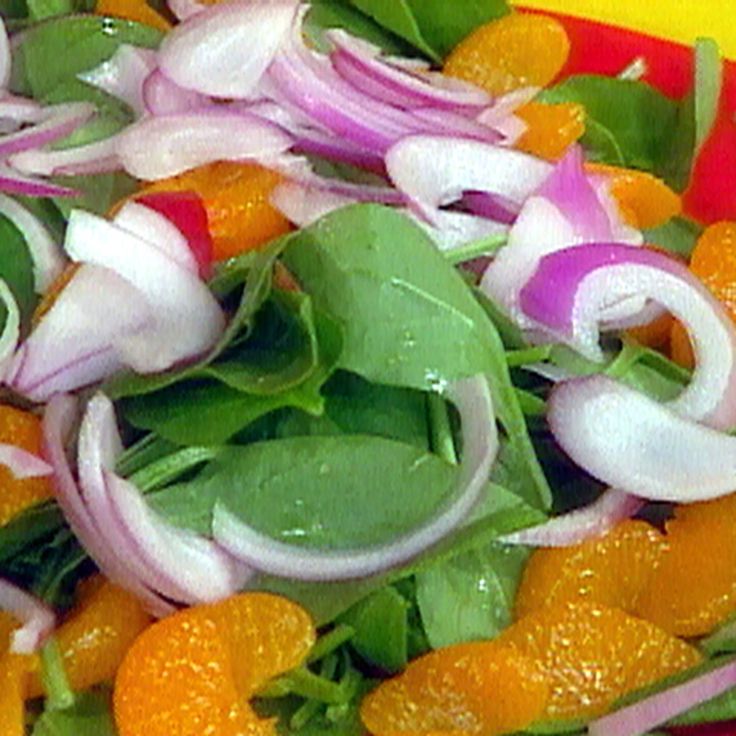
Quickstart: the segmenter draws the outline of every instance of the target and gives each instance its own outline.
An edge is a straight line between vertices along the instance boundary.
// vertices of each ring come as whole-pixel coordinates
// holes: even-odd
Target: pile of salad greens
[[[427,522],[443,501],[460,456],[458,416],[438,391],[457,378],[483,373],[491,385],[500,430],[500,451],[482,500],[460,528],[412,563],[363,580],[311,583],[259,575],[248,587],[282,593],[311,612],[322,633],[306,665],[272,682],[256,701],[258,712],[278,716],[281,734],[351,736],[363,733],[356,710],[362,696],[378,679],[400,671],[409,660],[433,648],[493,636],[510,624],[515,592],[529,549],[497,542],[498,538],[595,499],[604,486],[576,468],[554,443],[545,421],[545,401],[552,384],[538,370],[540,363],[565,375],[607,374],[661,401],[675,397],[689,381],[689,372],[627,338],[606,338],[604,363],[592,363],[559,344],[530,345],[517,327],[479,291],[475,271],[457,266],[489,251],[489,243],[475,243],[460,251],[441,253],[421,227],[390,208],[367,203],[341,209],[256,251],[218,264],[209,286],[231,318],[216,348],[198,362],[150,376],[122,373],[103,383],[102,390],[114,399],[126,446],[115,470],[143,491],[152,508],[176,526],[208,534],[217,502],[269,536],[314,548],[346,549],[382,544]],[[122,44],[156,49],[163,34],[135,22],[91,15],[87,0],[0,0],[0,11],[10,30],[21,33],[13,49],[12,90],[44,103],[83,101],[94,104],[98,115],[55,146],[72,147],[104,139],[133,122],[135,113],[119,100],[79,78],[111,57]],[[686,187],[696,152],[712,122],[714,87],[705,82],[683,101],[673,101],[641,81],[578,74],[542,92],[543,102],[582,102],[587,112],[584,146],[587,159],[651,171],[679,191]],[[305,30],[318,48],[328,28],[341,27],[391,53],[418,56],[437,64],[473,28],[510,11],[504,0],[312,0]],[[0,572],[59,610],[70,607],[76,583],[95,569],[52,501],[28,510],[0,529]],[[114,736],[107,690],[71,695],[53,651],[44,660],[49,698],[29,714],[32,736]],[[54,178],[81,191],[74,198],[19,198],[61,242],[72,207],[103,214],[138,185],[129,175],[116,173]],[[39,299],[33,287],[33,264],[22,232],[0,213],[0,274],[16,296],[26,333]],[[679,217],[644,237],[686,259],[702,229],[695,223]],[[736,694],[731,692],[680,717],[680,724],[736,719]],[[716,637],[708,646],[708,669],[736,652],[735,641]],[[541,724],[539,733],[580,732],[580,724]],[[284,267],[302,288],[295,292],[273,277]],[[707,44],[699,46],[701,79],[713,55]]]

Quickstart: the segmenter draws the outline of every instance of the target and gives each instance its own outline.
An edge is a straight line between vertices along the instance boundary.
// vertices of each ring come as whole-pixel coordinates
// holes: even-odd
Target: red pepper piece
[[[200,197],[194,192],[185,191],[183,192],[154,192],[137,197],[136,201],[160,213],[172,222],[184,235],[197,262],[201,279],[206,279],[210,276],[213,257],[213,243],[208,224],[207,213]]]

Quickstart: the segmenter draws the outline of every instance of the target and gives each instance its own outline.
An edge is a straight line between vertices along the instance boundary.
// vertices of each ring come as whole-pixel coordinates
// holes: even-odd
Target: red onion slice
[[[690,384],[670,406],[683,416],[705,422],[717,428],[728,428],[736,424],[736,328],[722,306],[688,269],[673,259],[657,251],[618,244],[590,244],[558,251],[542,258],[537,270],[520,293],[520,303],[524,313],[542,329],[572,345],[578,351],[594,360],[600,360],[599,325],[605,309],[633,297],[653,300],[674,314],[685,326],[692,341],[696,358],[696,366]]]
[[[57,297],[52,307],[20,347],[7,372],[6,381],[9,386],[22,395],[34,401],[45,401],[57,393],[76,389],[96,382],[122,369],[125,365],[114,347],[123,335],[141,330],[155,320],[150,307],[130,283],[108,269],[83,265]]]
[[[60,150],[32,149],[17,153],[9,157],[8,162],[19,171],[29,174],[75,176],[110,172],[121,169],[121,164],[117,155],[117,135],[109,137],[86,145]]]
[[[44,454],[54,468],[53,480],[56,492],[56,500],[72,530],[86,551],[108,578],[136,595],[154,615],[164,617],[175,610],[171,604],[141,582],[124,558],[116,555],[106,542],[106,534],[96,526],[81,496],[67,459],[64,443],[75,422],[77,403],[73,397],[57,393],[47,404],[43,420],[43,432]]]
[[[96,394],[88,404],[80,431],[79,444],[80,480],[88,502],[95,497],[96,503],[89,505],[93,519],[99,527],[108,529],[110,536],[107,541],[117,555],[129,560],[148,584],[156,590],[185,603],[211,602],[231,595],[242,587],[252,572],[237,562],[211,541],[191,532],[179,529],[169,524],[148,507],[140,493],[133,485],[115,475],[110,469],[121,447],[112,402],[102,394]]]
[[[8,468],[11,473],[15,478],[20,479],[39,477],[50,475],[53,471],[52,467],[38,456],[19,447],[11,444],[0,443],[0,464]]]
[[[119,227],[142,239],[174,261],[182,268],[195,275],[199,275],[199,266],[184,234],[167,218],[153,209],[138,202],[130,201],[122,206],[112,221]]]
[[[4,381],[11,368],[13,358],[20,336],[20,311],[14,295],[8,286],[4,279],[0,279],[0,299],[6,310],[6,318],[0,338],[0,380]]]
[[[65,263],[61,250],[44,224],[34,215],[17,201],[5,195],[0,193],[0,213],[9,219],[18,228],[25,240],[33,262],[35,292],[40,294],[44,293],[55,279],[61,274]]]
[[[548,421],[553,434],[566,453],[583,469],[606,484],[648,500],[685,503],[712,499],[732,493],[736,487],[736,438],[685,418],[643,394],[603,375],[567,380],[554,388],[548,401]]]
[[[164,39],[159,52],[159,66],[166,75],[180,86],[207,95],[228,98],[246,98],[254,90],[293,26],[298,5],[297,0],[234,0],[230,2],[210,6],[176,26]]]
[[[146,112],[143,100],[143,83],[156,66],[156,52],[146,49],[123,44],[116,51],[112,57],[93,69],[79,74],[81,80],[108,93],[124,102],[139,116]]]
[[[191,90],[184,89],[171,80],[157,68],[150,73],[143,83],[142,88],[142,96],[146,111],[155,116],[186,113],[207,108],[215,105],[207,97]]]
[[[44,108],[37,102],[27,98],[16,96],[4,90],[0,89],[0,120],[2,124],[0,127],[0,132],[4,133],[16,130],[24,123],[37,123],[42,121],[45,116]]]
[[[53,631],[55,624],[55,615],[43,602],[6,580],[0,578],[0,609],[9,613],[21,623],[21,627],[15,630],[11,638],[10,651],[16,654],[32,654],[41,646],[49,634]]]
[[[476,141],[426,135],[419,135],[405,138],[391,147],[385,158],[388,173],[396,188],[407,196],[412,202],[430,221],[439,208],[457,201],[466,191],[498,193],[514,202],[521,203],[541,184],[551,171],[550,165],[546,162],[523,153]]]
[[[736,662],[731,661],[723,666],[657,693],[596,720],[588,724],[588,735],[593,736],[642,736],[676,716],[735,687],[736,687]]]
[[[203,11],[207,8],[207,5],[199,3],[195,0],[167,0],[167,5],[172,13],[179,21],[183,21]]]
[[[114,343],[117,354],[134,370],[146,373],[164,370],[180,361],[193,358],[209,349],[218,339],[224,328],[224,316],[216,300],[198,276],[182,267],[162,250],[111,222],[86,212],[75,210],[70,215],[67,230],[65,248],[73,260],[106,268],[124,279],[135,288],[139,300],[143,298],[155,320],[138,330],[120,333]]]
[[[610,530],[620,522],[632,517],[644,505],[642,500],[619,489],[608,489],[594,502],[587,506],[556,517],[538,526],[527,528],[499,538],[501,542],[514,545],[526,545],[536,547],[562,547],[575,545],[594,537],[601,536]]]
[[[44,109],[44,120],[36,124],[13,133],[0,137],[0,156],[6,157],[14,153],[32,148],[37,148],[64,137],[72,132],[96,113],[94,105],[82,102],[50,106]]]
[[[77,196],[78,192],[71,188],[54,184],[32,176],[26,175],[4,164],[0,164],[0,191],[15,194],[34,197],[70,197]]]
[[[8,88],[10,81],[12,62],[10,47],[10,42],[4,21],[0,16],[0,89],[4,90]]]
[[[498,438],[491,396],[486,378],[481,375],[453,382],[448,388],[447,398],[455,404],[460,414],[463,443],[463,454],[454,499],[437,517],[421,528],[392,543],[377,547],[339,552],[318,551],[277,541],[248,526],[221,505],[216,505],[213,517],[213,531],[215,539],[234,556],[259,570],[276,575],[310,581],[323,581],[365,577],[406,562],[436,543],[458,526],[472,510],[485,487],[498,447]]]
[[[117,138],[117,153],[125,170],[132,175],[143,180],[157,180],[181,173],[188,169],[218,160],[234,161],[267,159],[284,152],[292,145],[291,139],[277,127],[255,116],[225,111],[208,110],[199,114],[192,113],[145,119],[126,128]]]
[[[483,275],[481,287],[486,294],[503,307],[516,323],[525,328],[533,326],[519,305],[519,293],[538,266],[541,258],[558,250],[591,242],[626,242],[639,245],[642,241],[642,234],[629,228],[624,228],[620,217],[612,221],[584,170],[582,152],[579,147],[574,146],[524,205],[510,232],[508,244],[497,256]],[[644,299],[628,300],[617,312],[606,311],[606,322],[613,317],[620,319],[640,313],[644,306]]]
[[[378,100],[404,108],[409,107],[429,106],[452,110],[465,107],[482,108],[491,104],[492,99],[485,91],[472,85],[439,73],[409,69],[395,65],[390,59],[382,58],[379,48],[361,39],[356,38],[341,30],[331,30],[327,35],[336,50],[331,56],[333,68],[355,88]]]

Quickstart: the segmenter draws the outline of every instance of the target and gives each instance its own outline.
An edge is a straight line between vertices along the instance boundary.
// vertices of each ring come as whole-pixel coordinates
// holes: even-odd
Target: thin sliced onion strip
[[[0,610],[8,612],[21,623],[21,627],[15,630],[11,638],[10,651],[16,654],[31,654],[39,648],[47,636],[52,632],[55,625],[55,615],[44,603],[15,585],[4,579],[0,579]]]
[[[460,414],[464,450],[452,502],[426,525],[389,544],[376,547],[340,552],[321,552],[276,541],[244,523],[220,504],[216,505],[213,517],[213,531],[215,539],[232,554],[258,570],[275,575],[312,581],[324,581],[364,577],[404,563],[435,544],[463,521],[475,505],[485,485],[498,448],[498,440],[491,396],[487,381],[483,375],[454,382],[448,387],[447,398],[455,404]]]

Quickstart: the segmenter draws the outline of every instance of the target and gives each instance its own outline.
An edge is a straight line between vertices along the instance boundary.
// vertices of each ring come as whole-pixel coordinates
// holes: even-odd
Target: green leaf
[[[293,388],[307,379],[316,369],[319,362],[319,344],[311,300],[306,294],[291,292],[275,292],[272,300],[258,313],[252,336],[247,342],[241,343],[223,355],[222,359],[197,371],[195,376],[215,379],[236,390],[257,395],[271,395]]]
[[[72,707],[65,710],[45,711],[34,725],[32,736],[116,736],[117,732],[113,720],[110,694],[106,691],[95,691],[80,695]]]
[[[128,372],[115,377],[104,384],[103,389],[112,399],[147,394],[173,385],[179,382],[196,376],[197,372],[209,365],[236,339],[242,339],[250,333],[256,314],[271,294],[272,286],[272,273],[275,262],[292,237],[290,235],[278,239],[262,250],[232,259],[223,266],[209,285],[217,297],[226,300],[238,291],[239,297],[233,313],[222,336],[211,352],[194,364],[184,368],[177,368],[152,376],[146,376]]]
[[[694,221],[683,217],[675,217],[659,227],[643,231],[645,242],[657,245],[676,255],[689,259],[697,241],[703,231],[703,227]]]
[[[351,645],[363,659],[389,673],[398,672],[406,666],[408,659],[408,603],[395,588],[388,586],[378,590],[353,607],[339,619],[354,630]]]
[[[593,138],[586,133],[582,141],[595,159],[650,171],[658,172],[669,157],[677,125],[678,105],[644,82],[587,74],[572,76],[541,94],[540,99],[549,103],[568,102],[578,102],[586,108],[586,120],[593,121]],[[612,150],[617,150],[616,160],[612,154]],[[601,144],[603,140],[607,141],[604,149]]]
[[[319,307],[344,323],[345,344],[340,366],[374,382],[427,390],[440,390],[450,381],[488,370],[489,322],[460,276],[445,260],[421,229],[402,215],[387,208],[371,205],[357,205],[337,211],[297,234],[284,252],[284,263]]]
[[[309,11],[304,21],[304,34],[314,47],[321,51],[328,52],[331,46],[324,36],[324,31],[334,28],[340,28],[347,31],[352,35],[362,38],[379,47],[387,54],[402,56],[410,55],[408,50],[410,47],[398,37],[355,8],[345,0],[312,0]]]
[[[90,70],[111,57],[120,45],[129,44],[155,49],[162,36],[160,31],[133,21],[90,15],[72,15],[48,20],[25,31],[20,38],[20,42],[13,54],[13,70],[11,86],[14,91],[41,99],[63,82],[75,79],[80,72]]]
[[[510,8],[505,0],[456,0],[452,3],[445,0],[408,0],[408,4],[426,41],[441,57],[445,57],[455,46],[479,26],[508,14]]]
[[[441,58],[437,50],[432,47],[425,38],[408,0],[349,0],[352,4],[379,24],[406,41],[412,46],[435,62],[439,62]]]
[[[496,411],[510,441],[516,445],[523,462],[519,467],[528,477],[534,495],[525,500],[547,508],[552,496],[535,456],[506,362],[504,347],[490,319],[458,272],[448,263],[423,231],[400,213],[375,205],[356,205],[339,210],[296,234],[284,253],[285,264],[315,301],[315,305],[342,321],[346,343],[339,365],[374,382],[436,391],[444,388],[450,380],[486,372],[491,384]]]
[[[74,0],[27,0],[29,19],[36,21],[40,21],[52,17],[71,14],[76,9]]]
[[[404,566],[373,577],[354,581],[323,583],[307,583],[262,575],[255,578],[248,586],[254,589],[266,590],[286,596],[302,605],[310,612],[318,626],[329,623],[351,606],[372,592],[392,582],[402,580],[457,556],[485,546],[502,535],[543,522],[545,516],[522,501],[515,495],[498,486],[489,484],[486,491],[486,497],[479,505],[481,512],[464,526],[458,529],[421,557]]]
[[[54,204],[67,220],[72,209],[79,208],[101,215],[108,213],[112,205],[130,194],[137,189],[137,182],[122,171],[92,175],[68,177],[52,177],[55,182],[79,191],[81,195],[73,197],[59,197],[53,199]]]
[[[33,262],[26,241],[19,229],[5,215],[0,215],[0,278],[4,279],[16,299],[23,321],[29,319],[37,301],[35,291],[33,271]],[[3,305],[0,309],[0,325],[4,324],[7,312]]]
[[[494,638],[511,623],[514,597],[528,553],[525,548],[491,544],[486,548],[477,549],[431,567],[416,575],[417,598],[425,631],[433,649],[467,641]]]
[[[434,517],[452,489],[457,470],[435,456],[409,445],[374,436],[349,435],[338,437],[305,437],[280,440],[224,449],[193,482],[166,490],[166,498],[184,492],[191,506],[200,507],[198,528],[202,532],[217,501],[256,529],[274,538],[309,547],[340,549],[377,545],[391,541]],[[157,499],[158,510],[166,510]]]
[[[698,38],[695,44],[695,80],[694,84],[695,102],[695,149],[697,153],[708,137],[718,116],[719,103],[723,81],[723,65],[718,44],[711,38]]]

